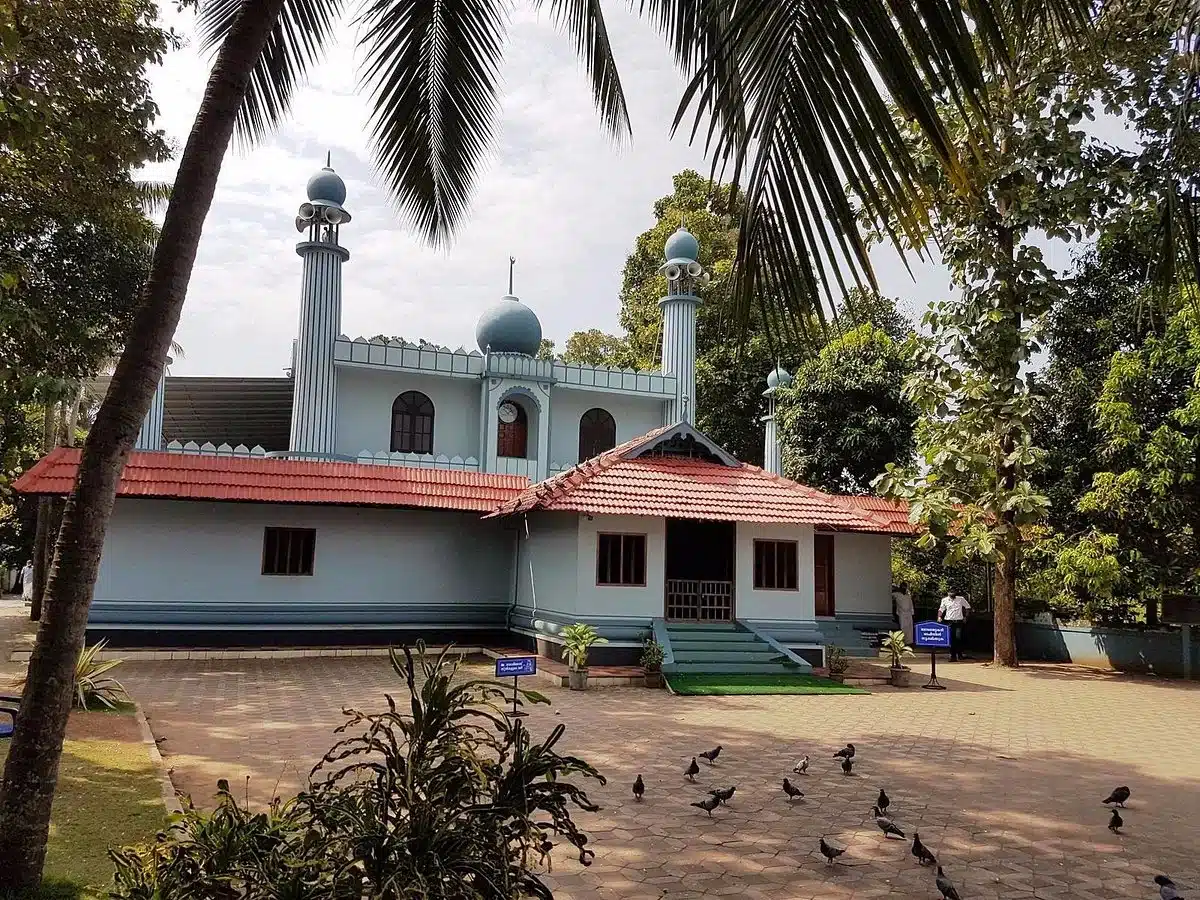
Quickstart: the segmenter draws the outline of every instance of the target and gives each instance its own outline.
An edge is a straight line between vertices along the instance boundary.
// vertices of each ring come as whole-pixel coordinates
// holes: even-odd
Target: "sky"
[[[225,159],[176,338],[186,352],[170,369],[173,375],[278,376],[288,364],[297,324],[301,270],[294,219],[308,177],[323,164],[327,150],[346,184],[353,221],[341,229],[341,242],[352,254],[344,269],[342,332],[352,337],[382,333],[472,349],[477,316],[507,290],[508,257],[516,256],[515,293],[539,315],[544,334],[562,348],[571,332],[594,327],[616,332],[622,266],[639,233],[654,225],[652,203],[671,191],[671,175],[687,167],[708,171],[701,149],[668,134],[683,83],[660,36],[618,4],[610,4],[605,14],[632,116],[633,138],[620,146],[604,133],[591,102],[587,80],[569,41],[543,16],[518,6],[512,16],[502,80],[503,91],[494,150],[478,178],[470,215],[449,249],[431,249],[405,227],[373,173],[369,149],[367,102],[357,94],[355,35],[350,25],[296,98],[289,123],[252,149],[233,147]],[[162,127],[181,149],[199,104],[211,62],[192,37],[191,16],[168,10],[169,21],[187,42],[151,74]],[[912,259],[915,281],[891,249],[879,248],[873,256],[882,289],[916,312],[946,292],[950,278],[941,266]],[[174,162],[147,168],[144,177],[170,180]]]

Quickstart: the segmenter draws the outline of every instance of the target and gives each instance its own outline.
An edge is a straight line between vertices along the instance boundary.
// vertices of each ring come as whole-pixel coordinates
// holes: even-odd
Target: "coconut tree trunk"
[[[0,873],[4,873],[4,887],[18,894],[38,888],[43,868],[52,802],[71,701],[74,664],[84,641],[88,613],[106,531],[121,473],[156,389],[181,312],[204,223],[214,195],[219,173],[254,66],[279,15],[285,0],[246,0],[220,48],[179,166],[139,311],[107,392],[85,442],[76,483],[67,502],[48,585],[46,607],[30,662],[21,715],[9,749],[0,794]]]

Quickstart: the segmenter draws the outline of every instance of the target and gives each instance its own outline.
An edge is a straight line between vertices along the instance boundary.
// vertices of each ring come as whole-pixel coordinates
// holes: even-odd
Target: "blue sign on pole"
[[[936,649],[947,649],[951,647],[951,631],[949,626],[935,621],[928,621],[915,624],[915,646]]]
[[[495,677],[509,677],[528,676],[536,674],[536,657],[510,657],[508,658],[496,658],[495,663]]]

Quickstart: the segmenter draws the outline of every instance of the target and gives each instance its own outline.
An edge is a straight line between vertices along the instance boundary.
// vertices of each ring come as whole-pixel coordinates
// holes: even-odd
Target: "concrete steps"
[[[665,627],[673,662],[663,667],[666,673],[713,674],[788,674],[801,671],[801,667],[793,660],[753,632],[735,623],[666,623]]]

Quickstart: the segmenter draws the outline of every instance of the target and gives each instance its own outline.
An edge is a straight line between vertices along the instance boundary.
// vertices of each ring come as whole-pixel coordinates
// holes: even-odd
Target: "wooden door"
[[[814,534],[814,587],[815,615],[829,617],[835,615],[834,582],[834,536],[830,534]]]

